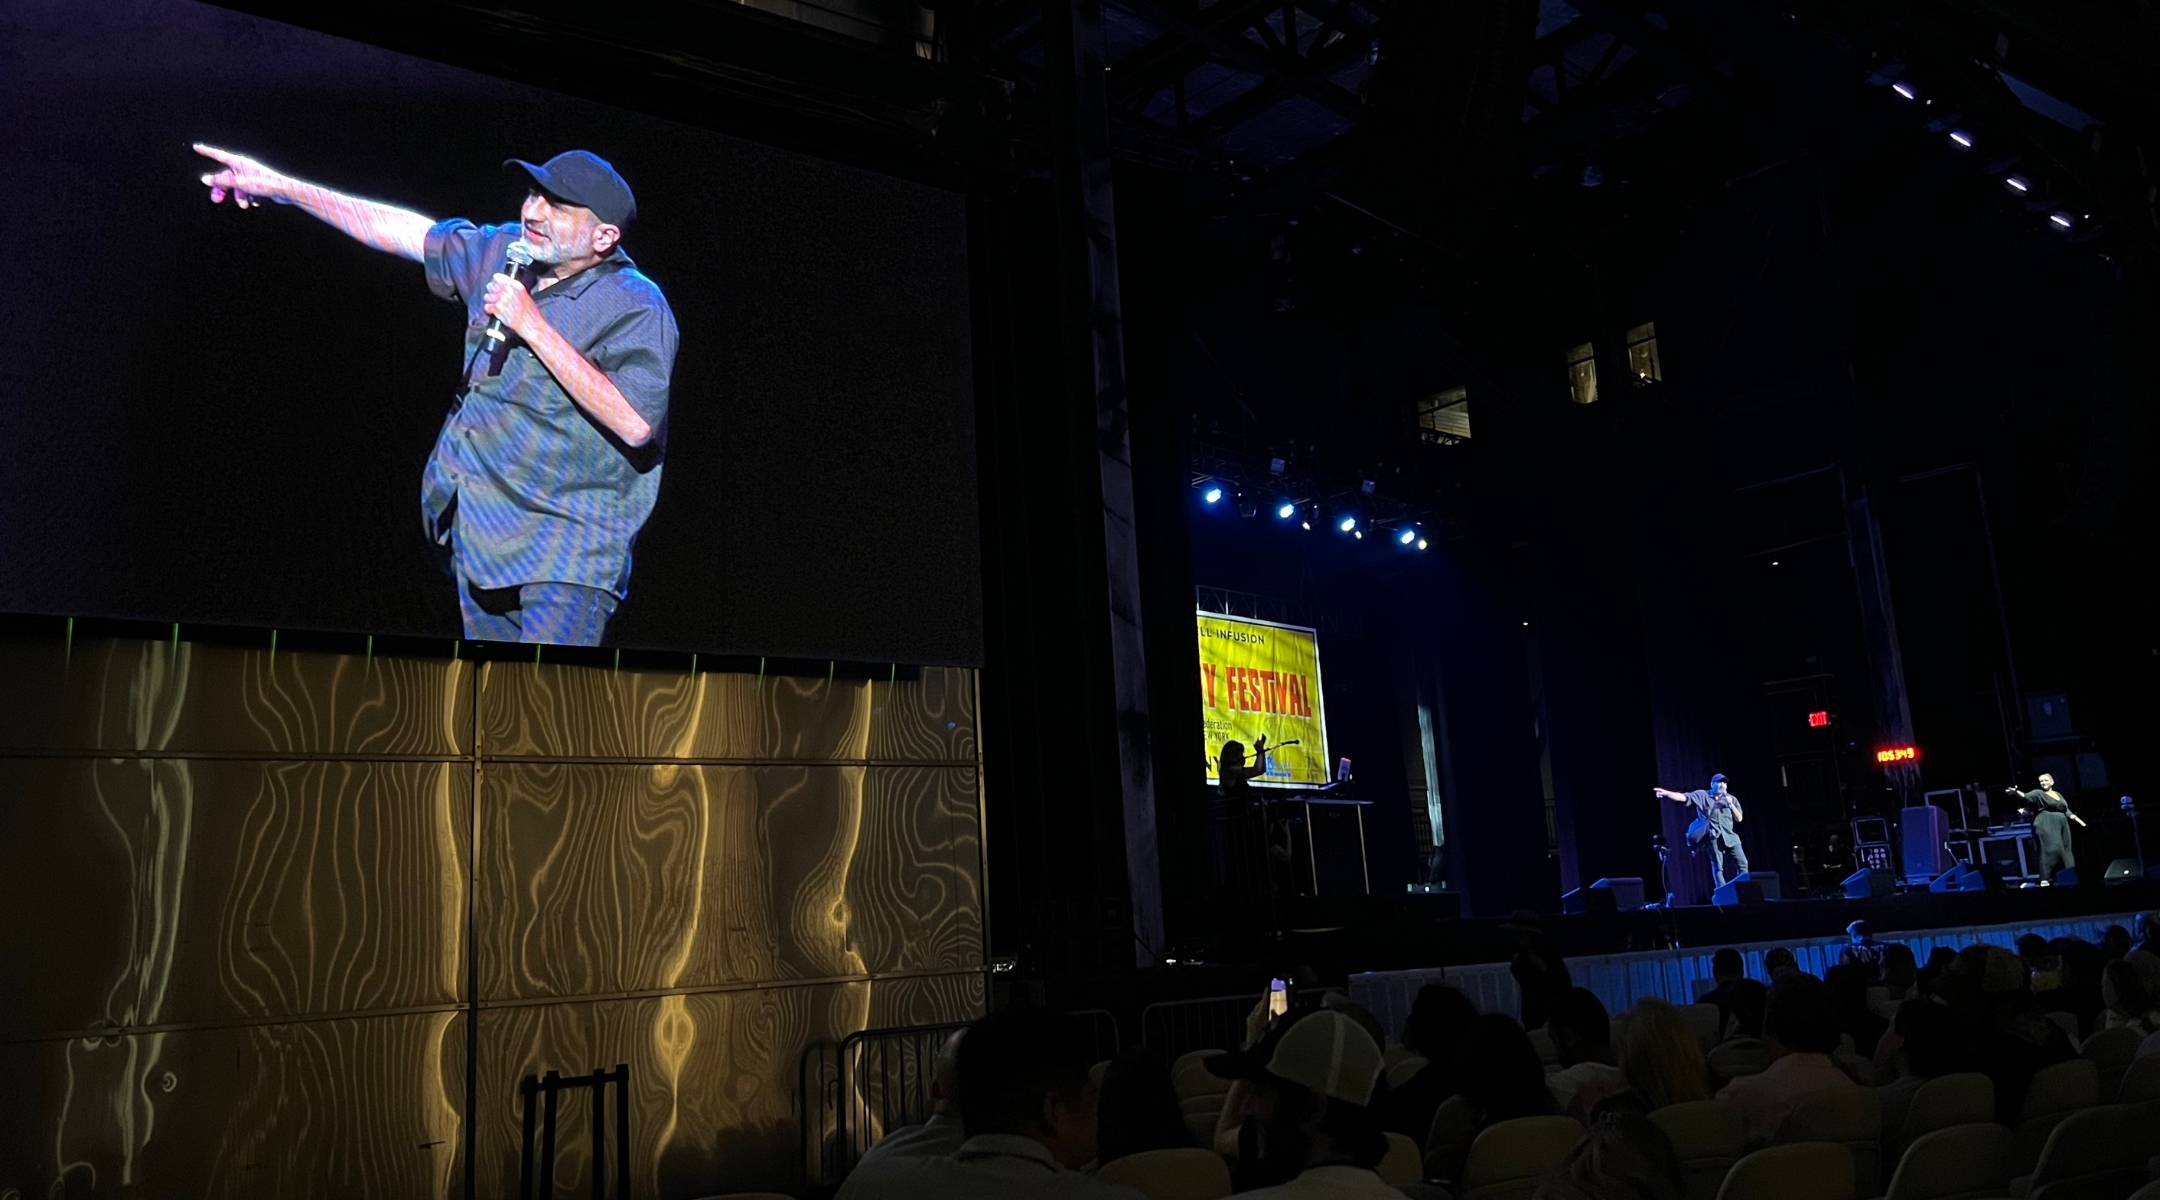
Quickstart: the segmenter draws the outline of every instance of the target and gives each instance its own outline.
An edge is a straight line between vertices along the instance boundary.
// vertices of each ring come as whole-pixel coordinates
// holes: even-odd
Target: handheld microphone
[[[528,269],[535,260],[533,247],[521,238],[512,242],[506,252],[505,274],[522,284],[528,283]],[[492,343],[491,350],[506,347],[507,335],[502,318],[498,315],[493,318],[485,329],[485,337]]]

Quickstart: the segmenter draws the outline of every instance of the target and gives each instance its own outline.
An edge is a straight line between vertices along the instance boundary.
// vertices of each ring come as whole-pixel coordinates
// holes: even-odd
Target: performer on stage
[[[1264,733],[1256,738],[1249,766],[1245,746],[1237,740],[1227,740],[1220,750],[1218,772],[1219,789],[1224,799],[1242,804],[1253,800],[1249,781],[1266,773],[1267,738]]]
[[[1714,885],[1720,887],[1748,870],[1748,861],[1735,825],[1745,817],[1740,803],[1728,790],[1724,774],[1713,774],[1708,789],[1682,793],[1660,787],[1653,789],[1658,797],[1692,805],[1698,813],[1696,824],[1690,828],[1688,838],[1691,847],[1707,841],[1710,849]]]
[[[2085,822],[2070,810],[2067,800],[2056,790],[2053,775],[2045,773],[2038,775],[2038,789],[2021,793],[2015,786],[2007,789],[2010,794],[2020,798],[2023,810],[2031,815],[2039,861],[2040,886],[2050,886],[2057,872],[2075,867],[2071,822],[2083,827]]]
[[[631,189],[609,163],[584,150],[565,152],[539,165],[510,159],[531,182],[517,223],[479,226],[458,218],[440,220],[303,181],[239,154],[197,143],[194,149],[221,168],[202,177],[213,204],[229,198],[243,211],[271,202],[296,206],[365,245],[422,264],[430,291],[466,307],[466,373],[423,475],[422,500],[426,534],[449,550],[467,638],[597,646],[628,585],[633,541],[652,512],[660,481],[677,326],[663,294],[619,248],[624,229],[637,212]],[[533,288],[506,271],[513,243],[523,243],[536,272]],[[506,336],[500,343],[484,335],[492,317],[499,319]]]

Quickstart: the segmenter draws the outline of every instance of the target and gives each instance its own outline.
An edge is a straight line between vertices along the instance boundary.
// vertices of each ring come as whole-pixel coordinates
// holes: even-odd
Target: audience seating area
[[[2035,991],[2086,986],[2071,955],[1980,945],[1917,970],[1908,956],[1890,973],[1880,946],[1849,955],[1826,983],[1769,954],[1772,978],[1750,982],[1727,972],[1708,1001],[1674,1006],[1655,998],[1608,1017],[1593,997],[1590,1026],[1553,1010],[1549,1026],[1527,1029],[1464,998],[1431,997],[1457,1015],[1452,1051],[1425,1029],[1383,1049],[1374,1112],[1392,1092],[1428,1094],[1423,1141],[1395,1127],[1373,1172],[1409,1197],[1437,1200],[1886,1200],[2160,1200],[2160,974],[2160,957],[2118,947],[2117,959],[2137,972],[2109,971],[2104,1012],[2062,1003],[2044,1012]],[[1212,1200],[1233,1194],[1241,1142],[1237,1122],[1222,1119],[1233,1086],[1206,1066],[1223,1048],[1189,1052],[1164,1065],[1188,1144],[1131,1153],[1097,1167],[1098,1178],[1135,1189],[1151,1200]],[[1463,1049],[1473,1040],[1514,1043],[1516,1075],[1534,1079],[1539,1068],[1553,1097],[1543,1112],[1482,1115],[1492,1089],[1462,1083],[1485,1063]],[[1666,1143],[1679,1170],[1675,1184],[1646,1187],[1624,1180],[1603,1191],[1595,1178],[1601,1160],[1586,1151],[1607,1128]],[[1837,1004],[1846,1033],[1817,1028],[1817,1051],[1781,1040],[1780,996],[1810,995],[1818,1018]],[[1768,1108],[1752,1077],[1785,1069],[1784,1055],[1813,1053],[1815,1089]],[[1585,1081],[1607,1080],[1593,1104],[1570,1102]],[[1338,995],[1326,1001],[1376,1026],[1370,1016]],[[1752,1015],[1743,1015],[1745,986],[1755,988]],[[1682,1063],[1678,1084],[1657,1071]],[[2033,1065],[2004,1073],[2026,1051]],[[2023,1096],[2010,1115],[1998,1103]],[[1434,1092],[1435,1078],[1460,1090]]]

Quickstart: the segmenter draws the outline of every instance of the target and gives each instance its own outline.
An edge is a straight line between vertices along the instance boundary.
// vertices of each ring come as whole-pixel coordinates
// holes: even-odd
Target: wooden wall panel
[[[463,1013],[447,1012],[193,1030],[117,1037],[0,1044],[0,1077],[7,1085],[6,1118],[0,1120],[0,1196],[179,1196],[262,1200],[461,1196],[466,1043]]]
[[[983,1011],[982,883],[974,673],[940,668],[885,682],[609,670],[516,662],[417,661],[149,641],[0,640],[0,1200],[8,1196],[463,1196],[468,1093],[478,1114],[477,1195],[504,1195],[516,1182],[516,1082],[527,1071],[633,1064],[638,1196],[679,1197],[800,1182],[797,1070],[805,1048],[864,1028],[966,1019]],[[564,1114],[569,1177],[585,1159],[585,1126]],[[469,1021],[478,1066],[466,1079]]]
[[[917,679],[884,682],[701,672],[615,671],[574,666],[497,661],[482,667],[480,682],[480,734],[488,757],[733,760],[863,760],[973,763],[976,757],[973,671],[925,667]]]
[[[973,767],[744,766],[488,763],[483,774],[477,939],[483,1000],[574,997],[905,971],[975,969],[981,966],[980,856]]]
[[[638,1196],[689,1197],[740,1191],[799,1187],[801,1151],[795,1078],[803,1050],[815,1041],[836,1041],[859,1028],[965,1020],[981,1013],[984,999],[980,972],[868,982],[750,989],[568,1004],[520,1005],[482,1009],[475,1159],[479,1196],[515,1195],[522,1133],[518,1079],[552,1069],[570,1076],[630,1064],[633,1191]],[[587,1100],[568,1099],[559,1113],[559,1127],[569,1131],[556,1166],[563,1195],[585,1195],[590,1161]]]
[[[470,753],[471,663],[251,650],[227,646],[106,639],[74,642],[5,639],[0,648],[0,753],[84,752],[358,756],[450,756]]]
[[[0,759],[0,1041],[109,1030],[455,1005],[465,997],[465,880],[470,840],[470,768],[459,763],[151,759]]]

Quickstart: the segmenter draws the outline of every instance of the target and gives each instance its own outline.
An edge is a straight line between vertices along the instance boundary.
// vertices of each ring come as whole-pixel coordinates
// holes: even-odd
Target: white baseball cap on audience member
[[[1289,1016],[1275,1024],[1252,1049],[1212,1056],[1204,1060],[1209,1071],[1220,1078],[1251,1080],[1272,1077],[1303,1086],[1322,1096],[1367,1108],[1383,1071],[1382,1051],[1352,1017],[1338,1011],[1323,1009]]]

